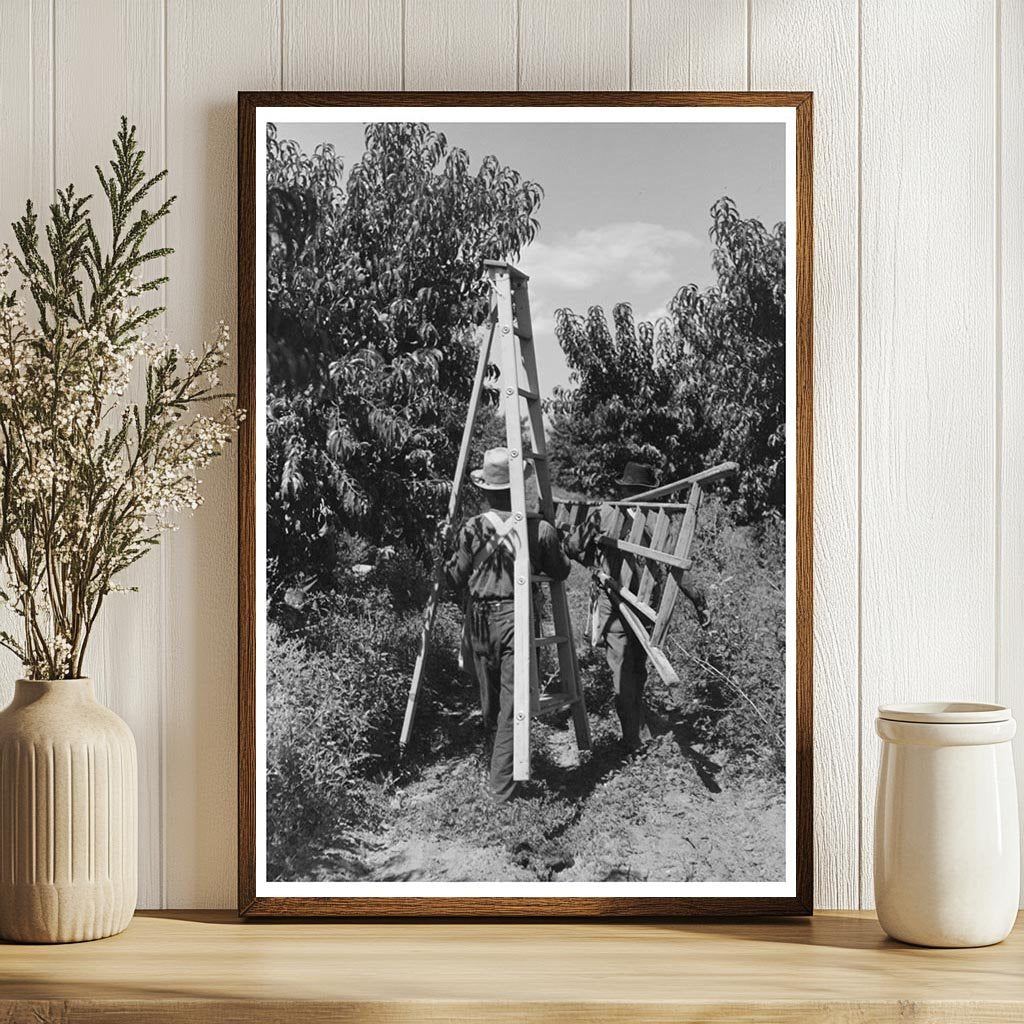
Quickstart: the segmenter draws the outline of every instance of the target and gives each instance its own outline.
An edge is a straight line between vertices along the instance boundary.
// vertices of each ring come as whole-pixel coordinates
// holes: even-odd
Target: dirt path
[[[476,756],[439,762],[397,794],[392,815],[381,832],[365,838],[363,881],[735,881],[780,880],[784,874],[785,813],[781,787],[734,774],[669,731],[653,740],[641,753],[625,758],[608,735],[597,738],[593,752],[580,756],[568,729],[542,729],[535,755],[535,781],[529,784],[527,798],[502,809],[492,806],[484,790],[484,773]]]

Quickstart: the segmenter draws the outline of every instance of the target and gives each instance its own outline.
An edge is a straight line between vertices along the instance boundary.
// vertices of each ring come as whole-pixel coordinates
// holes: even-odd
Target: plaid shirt
[[[457,592],[469,588],[470,597],[477,599],[498,598],[512,598],[514,589],[514,557],[511,540],[502,543],[480,567],[474,578],[474,564],[478,553],[484,550],[496,530],[487,515],[481,514],[468,519],[457,536],[455,551],[445,563],[445,573],[448,582]],[[566,580],[571,570],[571,564],[562,549],[558,532],[547,520],[529,519],[527,525],[533,572],[549,576],[556,580]],[[510,512],[494,511],[504,521],[510,516]]]

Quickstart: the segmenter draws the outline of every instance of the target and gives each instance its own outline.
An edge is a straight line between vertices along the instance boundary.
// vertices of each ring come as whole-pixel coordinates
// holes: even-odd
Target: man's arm
[[[472,536],[467,524],[462,527],[457,536],[455,549],[451,556],[446,560],[444,567],[445,578],[451,588],[457,591],[461,592],[467,584],[472,571],[473,563],[473,555]]]
[[[571,570],[571,563],[567,554],[563,549],[559,533],[547,520],[538,520],[538,546],[539,552],[538,565],[539,571],[557,581],[565,580],[569,575]]]
[[[580,524],[567,535],[564,542],[564,549],[569,558],[577,561],[586,566],[590,566],[597,560],[598,552],[598,541],[602,531],[601,526],[602,520],[600,508],[594,508]]]

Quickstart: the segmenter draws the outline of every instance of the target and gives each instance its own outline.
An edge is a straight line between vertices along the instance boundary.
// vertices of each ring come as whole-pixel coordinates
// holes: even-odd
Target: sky
[[[785,130],[782,124],[736,123],[705,124],[653,123],[431,123],[431,127],[444,133],[450,145],[466,149],[473,171],[489,153],[545,189],[537,215],[541,227],[534,242],[524,249],[516,266],[530,276],[529,291],[541,390],[544,395],[569,382],[568,369],[554,333],[554,311],[563,306],[583,314],[591,304],[602,306],[608,316],[615,303],[629,301],[638,320],[659,315],[680,286],[713,284],[709,209],[719,197],[730,195],[743,218],[755,217],[770,226],[785,218]],[[278,123],[278,137],[296,139],[308,153],[320,142],[331,142],[348,169],[364,152],[363,123]]]

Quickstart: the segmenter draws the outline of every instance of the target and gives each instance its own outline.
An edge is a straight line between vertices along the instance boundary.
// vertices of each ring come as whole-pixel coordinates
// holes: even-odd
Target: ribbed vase
[[[131,920],[137,897],[137,764],[135,742],[129,727],[116,715],[96,701],[91,679],[17,681],[12,703],[0,713],[0,938],[35,943],[75,942],[100,938],[122,931]]]

